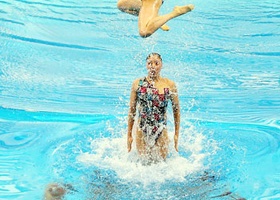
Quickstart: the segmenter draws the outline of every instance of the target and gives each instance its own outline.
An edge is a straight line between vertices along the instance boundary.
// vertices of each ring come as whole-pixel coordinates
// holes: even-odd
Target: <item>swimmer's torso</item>
[[[166,114],[168,102],[170,99],[170,92],[169,85],[165,84],[164,77],[162,82],[158,88],[152,83],[148,82],[146,77],[139,80],[137,91],[137,105],[139,113],[138,112],[139,118],[139,123],[138,128],[141,130],[147,141],[153,145],[164,129],[166,128],[167,120]]]

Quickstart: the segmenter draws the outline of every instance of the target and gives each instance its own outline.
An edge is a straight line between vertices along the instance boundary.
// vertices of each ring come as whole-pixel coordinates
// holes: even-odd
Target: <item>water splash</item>
[[[169,148],[170,152],[168,157],[165,162],[148,165],[142,165],[137,154],[135,144],[134,144],[132,153],[127,153],[126,146],[126,135],[120,138],[100,138],[91,140],[90,151],[81,153],[77,158],[77,161],[89,166],[95,166],[101,169],[108,169],[112,170],[117,174],[118,178],[126,182],[139,182],[146,186],[156,183],[164,183],[170,181],[186,181],[185,177],[193,173],[202,172],[206,168],[204,165],[204,159],[212,152],[205,152],[204,145],[206,137],[201,133],[192,133],[190,128],[187,130],[183,131],[187,136],[182,138],[180,142],[180,153],[176,153],[173,146],[175,144],[171,141]],[[171,134],[169,138],[174,138]]]

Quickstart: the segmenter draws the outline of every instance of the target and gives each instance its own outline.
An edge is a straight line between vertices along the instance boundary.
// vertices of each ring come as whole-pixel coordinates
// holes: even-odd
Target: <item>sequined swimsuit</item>
[[[154,145],[164,129],[166,128],[167,121],[166,116],[167,107],[170,96],[169,88],[164,88],[164,94],[160,94],[157,88],[153,87],[153,85],[147,81],[146,76],[140,80],[138,85],[137,94],[137,100],[138,104],[139,116],[140,121],[139,126],[143,133],[145,142],[150,146]]]

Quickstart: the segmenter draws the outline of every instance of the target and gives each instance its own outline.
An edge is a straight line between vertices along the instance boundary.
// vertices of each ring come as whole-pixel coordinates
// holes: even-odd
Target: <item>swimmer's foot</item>
[[[184,14],[193,10],[194,9],[194,5],[192,4],[188,4],[190,5],[182,6],[175,6],[173,11],[179,16],[180,15]]]
[[[169,31],[170,29],[168,25],[165,24],[160,27],[163,31]]]

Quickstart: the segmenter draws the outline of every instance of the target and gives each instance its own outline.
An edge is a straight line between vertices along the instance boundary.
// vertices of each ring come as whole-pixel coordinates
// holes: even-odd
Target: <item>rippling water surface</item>
[[[40,199],[43,195],[45,185],[51,182],[71,183],[76,191],[68,194],[66,199],[211,199],[236,199],[242,197],[248,199],[280,199],[280,156],[279,152],[280,138],[280,4],[275,0],[253,1],[204,1],[200,0],[188,1],[165,1],[160,13],[170,12],[175,5],[192,3],[197,6],[193,12],[168,22],[171,29],[169,32],[158,31],[151,37],[145,39],[138,37],[137,18],[120,12],[116,7],[116,0],[94,1],[38,0],[34,1],[18,0],[10,1],[0,0],[0,193],[0,199]],[[162,55],[164,64],[162,75],[176,81],[180,96],[182,117],[179,153],[175,152],[171,143],[169,156],[166,162],[148,166],[137,164],[135,147],[129,155],[126,151],[126,117],[131,84],[134,79],[145,75],[145,57],[152,51],[158,52]],[[171,110],[169,110],[169,127],[171,139],[174,131]]]

